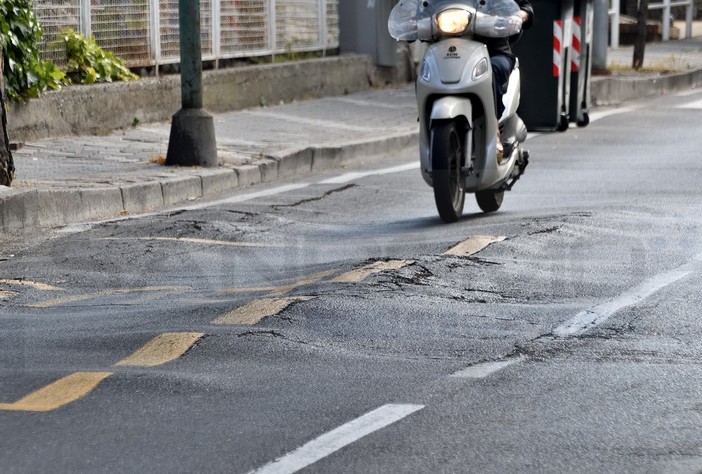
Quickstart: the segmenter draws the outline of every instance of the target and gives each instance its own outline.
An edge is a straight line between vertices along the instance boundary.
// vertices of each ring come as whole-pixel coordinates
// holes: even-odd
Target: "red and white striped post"
[[[571,60],[571,72],[579,72],[581,62],[582,40],[582,24],[581,17],[578,16],[573,19],[572,49]]]
[[[563,20],[555,20],[554,23],[553,46],[553,77],[561,77],[561,71],[563,48]]]

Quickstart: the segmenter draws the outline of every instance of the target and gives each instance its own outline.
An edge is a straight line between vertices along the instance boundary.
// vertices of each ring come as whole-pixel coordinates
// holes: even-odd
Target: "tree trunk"
[[[4,62],[2,42],[0,39],[0,111],[1,117],[0,128],[0,185],[10,186],[14,177],[15,172],[12,154],[10,148],[10,144],[7,132],[7,125],[4,88],[4,80],[2,67]]]
[[[645,47],[647,38],[648,5],[650,1],[646,0],[640,0],[639,12],[638,13],[637,34],[634,47],[633,64],[633,69],[639,70],[643,67]]]

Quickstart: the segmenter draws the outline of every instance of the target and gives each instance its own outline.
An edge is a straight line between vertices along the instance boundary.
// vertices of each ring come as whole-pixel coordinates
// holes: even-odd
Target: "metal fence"
[[[686,27],[685,38],[692,38],[692,27],[694,8],[694,0],[663,0],[658,2],[649,2],[648,6],[649,10],[662,10],[662,39],[667,42],[670,38],[670,29],[672,16],[671,9],[674,7],[685,7],[686,11]],[[609,13],[611,20],[610,43],[610,47],[619,47],[620,40],[619,29],[621,4],[621,0],[610,0],[610,6]]]
[[[44,38],[41,46],[44,58],[61,65],[65,65],[65,51],[61,37],[62,30],[69,28],[94,38],[103,49],[113,52],[131,67],[154,66],[179,62],[179,35],[178,0],[34,0],[34,11],[44,30]],[[327,50],[337,48],[339,40],[338,13],[338,0],[201,0],[203,60],[215,60],[272,55],[276,54]]]

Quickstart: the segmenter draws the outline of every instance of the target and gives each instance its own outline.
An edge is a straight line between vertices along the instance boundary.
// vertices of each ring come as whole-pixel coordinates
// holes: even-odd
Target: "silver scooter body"
[[[422,177],[433,188],[438,211],[444,222],[454,222],[462,215],[465,193],[474,193],[479,206],[484,212],[494,212],[501,206],[504,195],[522,175],[528,163],[528,153],[521,147],[527,136],[526,126],[517,115],[521,88],[518,62],[511,75],[507,91],[503,99],[505,110],[502,117],[496,118],[492,68],[487,47],[478,37],[508,38],[521,32],[522,21],[518,14],[519,6],[512,0],[400,0],[391,13],[388,25],[391,36],[402,41],[422,41],[428,44],[419,71],[416,88],[420,127],[420,156]],[[504,150],[504,157],[499,162],[497,155],[497,135],[498,125]]]
[[[492,70],[489,66],[487,73],[478,79],[473,78],[473,72],[481,60],[491,61],[487,49],[483,43],[469,39],[459,38],[445,38],[428,46],[422,64],[416,86],[416,92],[420,123],[420,154],[422,175],[427,184],[433,186],[432,177],[431,138],[432,122],[446,120],[461,120],[466,124],[464,147],[465,154],[463,167],[465,192],[471,193],[487,189],[499,189],[519,173],[518,161],[522,152],[520,145],[526,140],[526,127],[516,114],[520,98],[520,76],[518,63],[511,75],[507,92],[504,97],[505,110],[499,122],[502,132],[502,142],[515,144],[504,149],[508,154],[499,165],[496,159],[497,125],[492,80]]]

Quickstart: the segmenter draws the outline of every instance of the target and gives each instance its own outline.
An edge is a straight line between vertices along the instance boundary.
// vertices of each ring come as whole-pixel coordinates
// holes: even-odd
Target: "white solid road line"
[[[687,91],[678,92],[671,95],[678,97],[683,97],[691,95],[695,95],[700,93],[700,90],[695,88],[696,89],[685,90]]]
[[[196,205],[179,208],[183,210],[197,210],[225,204],[239,203],[263,197],[267,197],[276,195],[309,187],[311,183],[301,183],[299,184],[295,184],[280,186],[256,192],[243,194],[220,200],[208,202]]]
[[[226,204],[240,203],[259,198],[272,196],[309,187],[315,184],[342,184],[369,176],[378,176],[402,172],[414,169],[419,168],[419,160],[407,164],[364,172],[355,172],[347,173],[316,183],[303,183],[281,186],[261,191],[243,194],[220,200],[179,208],[185,210],[196,210]]]
[[[480,379],[485,378],[506,368],[512,365],[523,362],[527,359],[524,355],[523,356],[517,357],[499,361],[488,362],[476,364],[451,374],[450,377],[455,378],[463,378]]]
[[[601,119],[614,115],[631,112],[637,110],[637,107],[622,107],[620,108],[615,108],[607,110],[592,112],[589,114],[590,118],[590,123],[594,122]]]
[[[675,108],[682,109],[702,109],[702,100],[692,102],[680,105]]]
[[[358,179],[370,176],[379,176],[407,171],[419,168],[420,164],[418,159],[414,162],[389,168],[368,171],[366,172],[351,172],[319,182],[319,184],[343,184]]]
[[[284,474],[296,472],[326,457],[344,447],[368,435],[400,420],[417,411],[423,409],[424,405],[398,404],[388,404],[380,407],[309,442],[297,449],[256,470],[250,472],[250,474]]]

